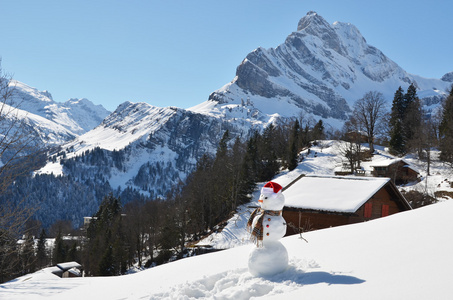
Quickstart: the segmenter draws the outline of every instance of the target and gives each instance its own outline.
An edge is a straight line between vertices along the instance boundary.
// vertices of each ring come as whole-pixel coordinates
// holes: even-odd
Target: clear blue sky
[[[329,22],[340,21],[354,24],[370,44],[376,47],[410,73],[431,78],[439,78],[447,72],[453,71],[453,44],[451,22],[453,11],[453,1],[448,0],[414,1],[387,1],[273,0],[234,0],[230,1],[198,0],[189,1],[153,0],[106,1],[88,0],[69,1],[59,0],[0,0],[0,54],[4,71],[11,73],[15,79],[38,89],[51,92],[55,101],[62,102],[72,98],[86,98],[113,111],[123,101],[144,102],[160,107],[173,106],[187,108],[207,100],[209,94],[234,79],[236,68],[249,52],[260,46],[266,48],[275,47],[282,43],[291,32],[296,30],[298,21],[309,11],[315,11]]]

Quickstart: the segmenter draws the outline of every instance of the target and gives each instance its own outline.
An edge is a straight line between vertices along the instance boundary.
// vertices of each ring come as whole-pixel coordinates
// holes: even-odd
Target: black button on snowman
[[[247,226],[251,234],[251,239],[256,243],[256,247],[253,248],[249,255],[248,267],[251,274],[257,276],[268,276],[276,274],[286,270],[288,263],[288,254],[286,248],[278,241],[286,234],[286,223],[282,215],[282,211],[285,201],[281,186],[277,183],[273,182],[269,182],[263,186],[259,199],[260,207],[255,210],[250,217]]]

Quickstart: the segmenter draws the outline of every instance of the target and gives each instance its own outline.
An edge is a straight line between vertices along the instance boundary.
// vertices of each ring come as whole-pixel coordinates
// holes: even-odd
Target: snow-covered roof
[[[356,211],[377,192],[391,180],[388,178],[363,177],[341,176],[321,176],[307,175],[296,182],[285,191],[283,193],[285,197],[285,206],[291,207],[326,211],[352,213]]]
[[[57,267],[58,266],[51,266],[53,267],[48,267],[44,269],[43,270],[49,273],[55,274],[60,273],[60,275],[63,271],[62,269]]]
[[[70,262],[68,262],[57,264],[57,267],[61,269],[62,270],[68,270],[72,268],[80,268],[81,266],[80,264],[74,261]]]
[[[389,166],[396,163],[401,162],[402,162],[407,165],[409,164],[402,159],[396,158],[398,159],[385,159],[374,162],[369,165],[372,167],[384,167]]]
[[[419,171],[404,160],[399,158],[395,159],[386,159],[374,162],[370,164],[370,167],[387,167],[396,163],[402,162],[406,165],[404,167],[411,169],[416,172],[419,173]]]

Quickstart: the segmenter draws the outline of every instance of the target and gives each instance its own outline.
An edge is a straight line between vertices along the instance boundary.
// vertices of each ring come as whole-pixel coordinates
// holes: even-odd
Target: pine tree
[[[216,157],[220,159],[222,159],[227,155],[228,145],[229,144],[227,144],[230,139],[230,137],[229,130],[226,130],[223,135],[221,139],[217,148]]]
[[[289,144],[287,158],[287,166],[290,171],[295,169],[297,167],[298,163],[298,150],[300,131],[300,126],[298,120],[295,120],[293,125],[288,144]]]
[[[405,141],[403,131],[403,121],[406,108],[405,106],[404,93],[401,85],[395,93],[393,101],[391,110],[390,127],[390,137],[389,146],[391,154],[401,155],[405,153]]]
[[[314,127],[312,131],[312,140],[321,140],[325,138],[324,128],[324,124],[323,123],[320,119]]]
[[[404,138],[402,132],[402,125],[400,121],[396,121],[392,126],[390,136],[389,146],[390,153],[394,154],[395,155],[403,155],[405,152],[405,145]]]
[[[406,112],[409,107],[418,97],[417,96],[415,84],[411,83],[407,90],[406,94],[405,94],[403,99],[404,107],[404,112]]]
[[[90,224],[87,229],[88,242],[85,249],[84,262],[85,269],[89,275],[98,275],[102,274],[119,275],[124,270],[127,263],[122,255],[114,256],[114,254],[122,252],[128,246],[123,232],[120,199],[113,196],[113,194],[110,194],[103,199],[98,211],[93,217]],[[110,248],[113,261],[111,266],[107,266],[107,261],[110,257]],[[102,257],[102,266],[100,259]]]
[[[411,144],[415,143],[412,141],[417,138],[416,135],[420,132],[420,128],[422,120],[422,114],[421,105],[417,95],[415,86],[412,84],[408,87],[407,92],[404,96],[404,112],[402,120],[403,120],[403,132],[406,143],[410,147],[407,147],[406,151],[411,151]]]
[[[274,124],[269,124],[265,129],[262,136],[259,140],[260,141],[258,151],[259,156],[258,159],[258,167],[259,165],[258,174],[258,181],[266,181],[272,179],[277,173],[279,169],[279,165],[277,161],[276,148],[275,138],[276,132]]]
[[[103,255],[102,256],[98,265],[98,274],[101,276],[113,276],[117,274],[114,268],[113,252],[112,248],[113,247],[109,245],[105,250]]]
[[[412,100],[407,108],[405,117],[404,122],[404,130],[406,142],[406,151],[408,152],[416,150],[420,159],[422,156],[422,151],[425,138],[424,136],[424,131],[422,127],[424,127],[423,112],[419,98],[416,98]]]
[[[37,268],[42,268],[47,266],[48,264],[48,258],[46,246],[46,234],[44,229],[42,229],[37,243],[36,258],[37,256]]]
[[[68,251],[67,256],[67,261],[78,261],[79,256],[78,255],[77,244],[78,243],[74,242],[71,247]]]
[[[257,180],[258,174],[258,146],[259,134],[256,130],[254,132],[250,138],[248,139],[244,161],[244,173],[247,174],[249,179],[254,182],[259,181]]]
[[[452,85],[449,95],[446,99],[443,105],[442,112],[442,119],[439,127],[440,143],[440,159],[453,164],[453,87]]]
[[[255,174],[253,168],[253,146],[249,140],[246,145],[246,149],[242,160],[240,172],[241,178],[239,189],[239,194],[241,195],[241,199],[245,201],[249,195],[251,195],[256,185],[255,180]]]
[[[406,106],[404,91],[401,86],[400,86],[395,93],[392,105],[392,109],[391,116],[393,120],[397,119],[402,120],[404,117]]]
[[[232,163],[232,167],[233,187],[231,197],[231,211],[235,210],[239,204],[245,203],[248,199],[248,197],[250,190],[244,193],[246,189],[245,184],[245,180],[243,172],[243,164],[245,153],[245,148],[239,137],[237,137],[233,146],[232,151],[231,159]]]
[[[60,263],[65,262],[67,249],[66,249],[63,241],[61,232],[58,232],[57,237],[56,235],[55,241],[52,259],[52,263],[55,265]]]
[[[213,165],[212,172],[209,176],[214,180],[210,183],[213,190],[211,201],[213,201],[213,214],[214,218],[211,217],[212,223],[210,223],[210,228],[216,225],[224,217],[230,212],[231,191],[233,187],[232,164],[230,153],[227,142],[230,140],[229,132],[227,129],[219,143]]]
[[[34,249],[34,239],[32,235],[28,234],[27,234],[25,238],[25,242],[23,244],[21,248],[21,253],[20,258],[22,266],[20,271],[24,274],[33,273],[36,269],[36,257]]]

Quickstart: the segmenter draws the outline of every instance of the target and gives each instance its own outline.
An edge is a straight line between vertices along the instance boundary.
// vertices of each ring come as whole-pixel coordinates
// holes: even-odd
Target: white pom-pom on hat
[[[277,193],[281,192],[282,188],[282,186],[275,182],[270,181],[263,186],[262,190],[263,194],[264,192],[269,193],[274,192],[272,193]]]

